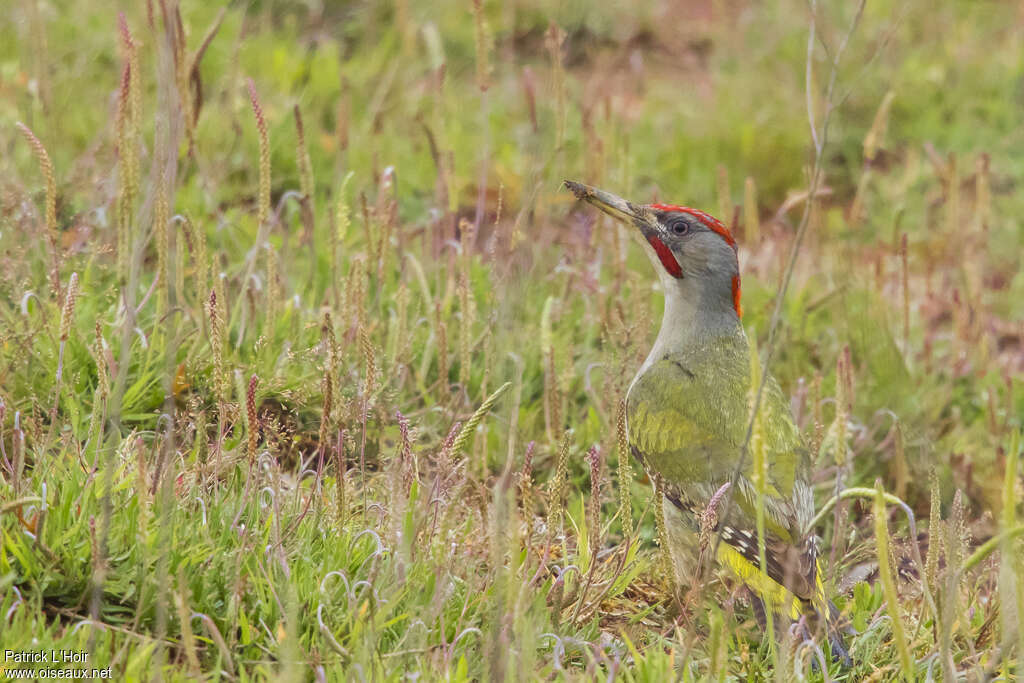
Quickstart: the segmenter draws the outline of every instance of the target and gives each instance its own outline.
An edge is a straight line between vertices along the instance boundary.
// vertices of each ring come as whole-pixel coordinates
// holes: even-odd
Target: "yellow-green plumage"
[[[633,382],[627,400],[627,427],[629,443],[653,477],[660,479],[679,519],[672,520],[687,526],[689,533],[677,533],[673,549],[674,559],[684,573],[691,571],[696,559],[698,516],[705,510],[714,493],[733,478],[742,455],[750,413],[751,380],[747,339],[739,326],[730,333],[649,360]],[[807,453],[783,395],[774,379],[768,378],[762,398],[761,431],[766,459],[765,520],[767,553],[779,562],[792,560],[791,555],[810,552],[808,523],[813,516],[813,502],[806,478],[809,465]],[[738,531],[752,532],[755,528],[756,492],[753,483],[753,458],[747,455],[739,472],[731,506],[718,523]],[[745,558],[757,554],[756,535],[745,539],[746,555],[723,538],[715,557],[749,585],[761,580],[756,564]],[[799,601],[817,602],[817,580],[811,556],[788,568],[787,586]],[[751,585],[770,604],[790,601],[785,592]]]
[[[824,617],[835,655],[848,659],[835,629],[836,610],[825,596],[818,565],[816,539],[810,526],[815,506],[809,483],[810,459],[785,397],[775,380],[766,375],[755,428],[749,443],[747,432],[762,367],[752,353],[740,322],[739,264],[735,240],[721,222],[698,210],[665,204],[636,205],[607,192],[568,181],[569,190],[613,217],[639,230],[665,295],[665,312],[656,342],[628,391],[626,402],[628,444],[663,493],[662,505],[669,547],[680,583],[687,584],[699,560],[713,547],[715,561],[728,568],[774,613],[794,620],[805,614]],[[764,557],[759,550],[758,528],[763,529]],[[762,463],[763,481],[755,476],[755,463]]]

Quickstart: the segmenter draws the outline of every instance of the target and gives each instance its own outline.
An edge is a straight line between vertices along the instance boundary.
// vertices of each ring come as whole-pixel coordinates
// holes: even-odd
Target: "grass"
[[[326,5],[284,2],[215,8],[202,3],[151,2],[119,16],[103,3],[79,2],[62,9],[16,0],[0,49],[0,650],[80,650],[119,679],[459,680],[614,679],[1009,680],[1020,674],[1024,577],[1020,514],[1024,355],[1019,93],[1024,55],[1009,5],[869,3],[840,65],[820,188],[770,343],[771,312],[805,203],[813,152],[807,109],[821,122],[829,58],[854,15],[846,3],[822,3],[806,95],[808,11],[805,3],[607,6],[591,3],[463,2]],[[649,481],[632,470],[624,448],[622,397],[655,332],[661,304],[649,266],[628,235],[558,189],[568,176],[641,201],[654,197],[707,208],[738,224],[746,326],[784,388],[816,457],[815,482],[828,586],[859,632],[850,639],[854,668],[812,667],[814,646],[771,646],[728,575],[712,575],[700,601],[676,594],[658,542],[660,521]]]

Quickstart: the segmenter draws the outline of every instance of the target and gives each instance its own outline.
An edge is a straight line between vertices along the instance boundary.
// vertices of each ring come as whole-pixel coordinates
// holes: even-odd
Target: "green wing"
[[[682,354],[668,355],[652,364],[635,380],[627,399],[628,434],[631,447],[641,457],[650,473],[672,487],[685,504],[702,511],[714,492],[731,479],[740,460],[749,420],[750,376],[745,340],[728,339],[713,347],[704,347]],[[780,541],[792,543],[804,535],[804,526],[813,513],[813,502],[806,484],[807,456],[785,398],[776,382],[769,377],[762,398],[763,439],[767,461],[768,479],[766,502],[768,528]],[[737,505],[728,522],[739,528],[754,529],[754,489],[752,483],[752,458],[748,453],[733,497]]]
[[[738,461],[746,421],[745,392],[740,383],[746,381],[746,377],[725,377],[716,387],[703,380],[707,370],[682,358],[669,357],[656,362],[636,380],[629,393],[626,405],[629,443],[643,454],[645,465],[671,483],[722,483],[730,477]],[[728,368],[722,368],[724,372],[733,372]]]

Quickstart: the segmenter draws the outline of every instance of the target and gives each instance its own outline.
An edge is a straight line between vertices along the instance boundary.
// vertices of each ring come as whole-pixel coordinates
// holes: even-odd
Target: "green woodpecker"
[[[755,594],[761,617],[766,606],[783,624],[806,616],[826,627],[834,657],[848,661],[838,630],[838,612],[825,595],[817,555],[817,539],[809,525],[814,515],[814,500],[809,483],[810,459],[784,394],[773,377],[766,376],[761,400],[759,437],[763,446],[767,476],[764,489],[765,571],[760,570],[753,457],[743,457],[751,411],[752,380],[750,349],[741,321],[740,286],[736,241],[722,222],[699,210],[667,204],[634,204],[612,194],[568,180],[565,186],[581,199],[640,232],[647,253],[658,274],[665,298],[663,321],[654,345],[629,387],[626,402],[628,443],[663,494],[662,504],[670,552],[680,585],[688,586],[707,556],[728,568]]]

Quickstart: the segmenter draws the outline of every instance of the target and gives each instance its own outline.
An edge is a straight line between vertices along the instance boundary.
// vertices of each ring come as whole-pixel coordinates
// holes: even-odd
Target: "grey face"
[[[739,316],[739,277],[736,244],[728,229],[720,221],[701,211],[687,207],[663,204],[635,204],[605,191],[567,180],[566,185],[578,199],[586,201],[625,224],[635,226],[647,241],[647,252],[659,275],[667,283],[676,282],[680,286],[679,295],[686,299],[693,299],[702,306],[732,310]]]
[[[661,265],[671,271],[671,264],[666,264],[659,251],[658,245],[652,242],[652,236],[658,239],[669,249],[678,266],[678,274],[670,273],[677,277],[724,281],[726,288],[731,287],[731,278],[738,273],[738,267],[734,241],[723,225],[705,214],[687,209],[653,209],[657,227],[650,235],[646,230],[645,235],[655,252]]]

